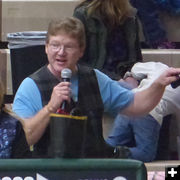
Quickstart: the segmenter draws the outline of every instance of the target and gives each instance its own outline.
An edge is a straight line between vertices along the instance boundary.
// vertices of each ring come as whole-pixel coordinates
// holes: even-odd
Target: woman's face
[[[50,36],[49,41],[46,45],[46,53],[48,57],[49,64],[48,67],[51,72],[56,76],[58,76],[61,74],[61,70],[65,68],[68,68],[72,70],[72,72],[76,70],[76,65],[78,61],[82,56],[84,51],[84,48],[81,48],[77,39],[73,38],[67,34],[63,33],[64,34],[59,34],[55,36]]]

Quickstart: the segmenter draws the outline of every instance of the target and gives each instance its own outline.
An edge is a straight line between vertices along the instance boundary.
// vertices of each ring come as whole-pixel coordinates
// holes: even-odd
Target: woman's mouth
[[[55,60],[59,63],[65,63],[67,61],[64,59],[57,59]]]

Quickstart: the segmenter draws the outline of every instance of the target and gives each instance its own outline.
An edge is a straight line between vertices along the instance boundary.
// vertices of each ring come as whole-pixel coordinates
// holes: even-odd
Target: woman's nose
[[[65,47],[63,46],[61,47],[60,48],[58,52],[58,54],[63,55],[65,54]]]

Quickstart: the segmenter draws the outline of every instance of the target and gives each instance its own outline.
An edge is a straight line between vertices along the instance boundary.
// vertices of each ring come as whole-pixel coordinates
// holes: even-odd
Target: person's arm
[[[57,112],[58,108],[59,108],[63,101],[70,101],[70,94],[71,92],[70,87],[70,83],[68,82],[62,82],[53,88],[53,92],[52,93],[51,98],[48,104],[34,116],[33,117],[26,120],[24,124],[24,129],[26,136],[27,141],[29,145],[32,145],[38,142],[39,138],[40,139],[44,132],[46,128],[49,123],[50,119],[50,113],[54,113]]]
[[[53,110],[47,105],[37,113],[34,117],[30,118],[24,120],[23,128],[25,132],[26,138],[27,141],[29,145],[34,145],[42,136],[45,130],[49,123],[50,117],[50,113],[54,113],[54,110]]]
[[[133,92],[122,85],[122,83],[120,83],[109,78],[107,75],[96,69],[95,70],[96,76],[98,81],[99,87],[100,92],[101,96],[104,106],[104,111],[110,115],[114,117],[115,116],[122,110],[126,108],[132,102],[134,98],[134,92]]]
[[[164,92],[166,86],[178,79],[177,75],[179,75],[180,73],[180,68],[168,68],[167,70],[158,77],[150,87],[140,92],[135,93],[134,100],[124,111],[123,109],[123,113],[127,115],[142,115],[146,114],[152,110],[159,102]]]
[[[28,78],[26,78],[21,84],[16,94],[13,104],[13,110],[17,115],[23,119],[23,126],[27,140],[28,144],[31,145],[35,144],[41,137],[47,126],[49,122],[49,114],[57,111],[63,101],[65,100],[69,101],[69,99],[70,87],[69,89],[70,83],[68,82],[63,82],[54,87],[49,103],[43,109],[42,106],[41,97],[38,89],[36,85],[32,79]]]
[[[85,26],[85,18],[84,14],[85,12],[81,10],[81,7],[79,11],[79,8],[76,8],[73,13],[73,16],[77,18],[82,21],[82,22]]]

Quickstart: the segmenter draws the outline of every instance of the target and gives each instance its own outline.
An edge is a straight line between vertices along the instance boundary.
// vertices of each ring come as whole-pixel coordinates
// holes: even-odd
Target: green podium
[[[147,173],[146,168],[143,162],[134,160],[122,159],[60,159],[55,159],[0,159],[0,179],[17,180],[147,180]]]

